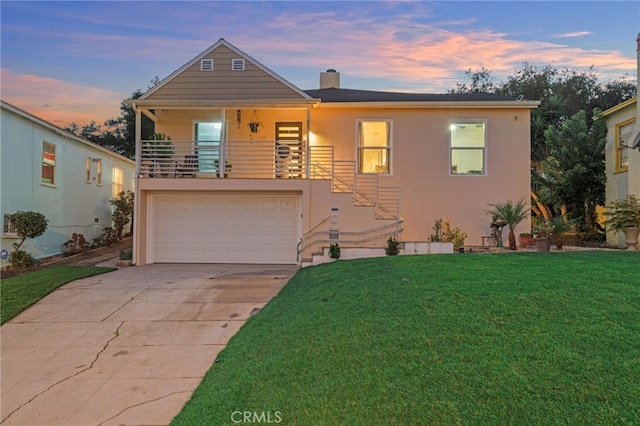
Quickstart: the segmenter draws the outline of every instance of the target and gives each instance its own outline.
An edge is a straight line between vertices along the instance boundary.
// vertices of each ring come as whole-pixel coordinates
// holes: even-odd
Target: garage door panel
[[[154,205],[155,226],[152,231],[154,240],[154,262],[202,263],[295,263],[298,234],[298,201],[296,197],[189,196],[157,196]]]

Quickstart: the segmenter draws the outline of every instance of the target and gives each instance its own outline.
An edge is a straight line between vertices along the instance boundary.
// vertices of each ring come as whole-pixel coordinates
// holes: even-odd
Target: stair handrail
[[[404,229],[400,226],[404,221],[399,215],[394,222],[386,224],[360,231],[347,231],[338,233],[338,239],[329,239],[328,237],[331,231],[327,230],[311,232],[308,232],[302,237],[297,245],[297,261],[300,262],[300,254],[312,246],[324,243],[360,244],[377,239],[386,237],[388,235],[399,235]],[[353,235],[360,236],[373,233],[380,231],[384,231],[384,232],[366,238],[350,239],[344,239],[343,236],[349,236]],[[327,235],[327,238],[323,240],[315,240],[309,243],[307,242],[318,235]],[[394,228],[393,232],[385,232],[390,228]]]

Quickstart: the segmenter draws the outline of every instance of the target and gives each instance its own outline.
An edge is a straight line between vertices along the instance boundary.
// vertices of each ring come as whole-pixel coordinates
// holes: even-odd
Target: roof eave
[[[401,108],[414,109],[418,108],[422,109],[431,108],[507,108],[511,109],[515,108],[532,109],[536,108],[540,105],[540,101],[408,101],[386,102],[381,101],[377,102],[321,102],[316,106],[322,108]]]
[[[610,108],[606,110],[601,113],[601,116],[606,116],[616,112],[629,106],[637,102],[637,96],[636,96]]]
[[[66,130],[47,121],[4,101],[0,100],[1,106],[6,109],[14,113],[45,127],[54,132],[59,136],[69,139],[71,139],[93,148],[124,161],[135,164],[135,161],[115,152],[101,146],[93,142],[80,137]]]
[[[318,104],[320,100],[311,98],[305,99],[239,99],[219,100],[203,99],[199,100],[167,99],[139,99],[131,99],[124,101],[128,104],[151,109],[173,108],[176,109],[207,109],[261,107],[297,107],[304,108]]]

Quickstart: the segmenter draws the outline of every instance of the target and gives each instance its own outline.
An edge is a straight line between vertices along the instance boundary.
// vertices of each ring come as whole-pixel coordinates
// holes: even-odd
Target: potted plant
[[[554,241],[557,249],[561,250],[563,246],[563,242],[562,238],[565,232],[570,229],[570,223],[565,220],[564,216],[557,216],[549,219],[549,224]]]
[[[249,127],[251,133],[255,133],[254,134],[259,132],[261,127],[263,127],[263,123],[257,121],[253,121],[248,123],[248,127]]]
[[[534,229],[534,239],[537,251],[542,252],[550,250],[551,242],[551,238],[553,234],[552,229],[548,222],[545,221],[538,224]]]
[[[525,201],[521,199],[516,202],[509,200],[504,203],[488,204],[493,208],[486,212],[493,217],[495,221],[500,221],[505,222],[509,230],[508,238],[510,250],[517,250],[515,234],[515,227],[527,217],[528,213]]]
[[[255,111],[254,109],[253,114],[251,120],[247,125],[249,129],[252,134],[258,133],[263,126],[262,122],[258,121],[256,109]]]
[[[521,248],[530,247],[534,246],[534,241],[533,234],[531,233],[521,233],[519,234],[520,246]]]
[[[605,214],[607,217],[605,224],[615,231],[622,231],[625,235],[625,241],[627,245],[627,250],[637,251],[638,237],[640,234],[640,201],[634,194],[628,194],[624,199],[612,201],[606,206],[607,210]]]
[[[225,160],[224,177],[227,178],[232,169],[232,164]],[[214,162],[214,166],[217,174],[219,173],[219,160],[215,160]]]
[[[167,177],[171,167],[174,150],[173,144],[170,137],[167,136],[163,133],[155,133],[151,136],[151,140],[148,143],[148,150],[149,156],[153,161],[159,172],[162,177]]]

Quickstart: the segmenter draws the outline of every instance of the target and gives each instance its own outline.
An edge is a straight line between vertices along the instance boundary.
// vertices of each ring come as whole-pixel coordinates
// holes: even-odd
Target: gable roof
[[[112,156],[135,165],[135,161],[95,143],[81,137],[32,114],[17,107],[3,100],[0,100],[0,104],[1,108],[11,112],[46,128],[60,136],[65,138],[74,140],[92,148],[96,149],[103,152],[108,155]]]
[[[166,100],[237,100],[242,99],[254,101],[280,99],[312,102],[313,100],[304,92],[247,54],[221,38],[213,45],[201,53],[135,100],[136,103],[146,103],[145,100],[159,99]],[[234,59],[245,59],[248,72],[232,71],[230,66],[226,69],[219,69],[215,64],[212,72],[201,72],[199,63],[203,59],[212,59],[217,55],[231,62],[229,55],[233,55]]]

